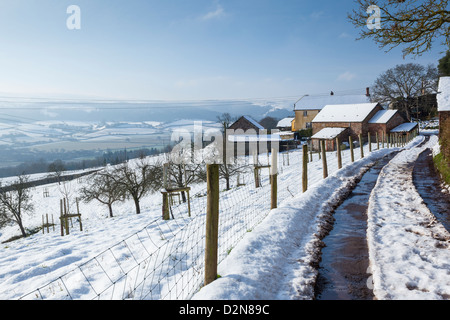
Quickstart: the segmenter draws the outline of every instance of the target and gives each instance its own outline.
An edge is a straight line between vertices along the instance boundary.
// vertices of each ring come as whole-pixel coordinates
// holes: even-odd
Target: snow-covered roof
[[[228,141],[231,142],[274,142],[282,140],[280,135],[247,135],[243,134],[245,135],[228,135]]]
[[[312,139],[334,139],[347,129],[348,128],[325,128],[323,129],[314,135],[313,134]]]
[[[292,123],[292,122],[295,118],[290,117],[282,119],[278,122],[277,127],[291,127]]]
[[[399,111],[395,110],[382,110],[378,112],[377,112],[373,118],[368,122],[373,124],[378,123],[378,124],[382,123],[386,123]]]
[[[319,110],[323,109],[326,105],[335,104],[353,104],[370,103],[370,97],[363,94],[359,95],[338,95],[334,95],[318,96],[307,96],[301,99],[296,105],[295,110]]]
[[[260,130],[264,130],[265,128],[255,120],[249,116],[243,116],[244,118],[250,122]]]
[[[441,77],[439,81],[439,85],[437,97],[438,109],[439,112],[446,111],[450,111],[450,77]]]
[[[391,130],[391,132],[408,132],[412,130],[419,125],[416,123],[412,123],[412,122],[410,123],[404,123]]]
[[[365,103],[361,104],[356,104],[334,105],[328,105],[323,108],[315,118],[312,122],[316,123],[319,122],[361,122],[367,118],[368,116],[378,104],[376,103]]]

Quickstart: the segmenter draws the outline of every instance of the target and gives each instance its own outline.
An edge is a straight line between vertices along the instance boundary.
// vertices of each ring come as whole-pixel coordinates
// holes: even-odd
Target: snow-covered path
[[[424,203],[414,186],[412,179],[413,165],[420,153],[427,148],[432,148],[437,142],[437,136],[432,136],[429,142],[419,148],[410,148],[398,154],[382,171],[371,196],[368,212],[369,225],[368,230],[369,248],[375,295],[379,299],[450,299],[450,235],[431,213]]]
[[[374,162],[385,154],[390,153],[389,149],[384,149],[343,168],[316,185],[305,193],[284,203],[277,209],[272,211],[263,223],[243,239],[230,255],[219,267],[220,278],[211,284],[203,288],[193,298],[218,300],[241,299],[247,300],[306,299],[313,299],[315,282],[317,275],[317,264],[321,246],[321,234],[327,226],[332,210],[345,196]],[[424,140],[423,136],[417,139],[395,157],[383,170],[370,198],[368,237],[372,272],[376,299],[450,299],[450,260],[449,235],[443,227],[434,220],[412,184],[412,165],[422,151],[437,143],[437,136],[432,136],[429,142],[422,146],[416,147]]]

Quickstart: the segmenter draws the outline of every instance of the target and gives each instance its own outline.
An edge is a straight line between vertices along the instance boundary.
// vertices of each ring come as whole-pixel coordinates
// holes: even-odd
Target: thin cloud
[[[321,18],[324,14],[324,11],[314,11],[316,12],[312,12],[310,15],[311,18],[313,19],[317,19]]]
[[[201,20],[210,20],[222,17],[225,15],[225,11],[221,5],[217,3],[217,7],[215,11],[211,11],[201,17]]]
[[[344,74],[339,75],[338,80],[341,81],[350,81],[356,78],[356,74],[352,73],[347,71],[348,72],[342,73]]]

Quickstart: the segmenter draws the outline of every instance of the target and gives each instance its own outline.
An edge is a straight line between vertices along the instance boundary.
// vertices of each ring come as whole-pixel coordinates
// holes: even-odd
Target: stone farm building
[[[319,150],[319,140],[326,140],[326,151],[336,150],[336,137],[342,143],[347,143],[350,135],[354,141],[358,141],[360,133],[365,141],[368,140],[368,133],[374,142],[377,136],[380,139],[386,135],[395,132],[406,134],[416,129],[418,124],[408,124],[407,126],[401,127],[405,122],[402,116],[395,110],[385,110],[379,103],[364,103],[360,104],[326,105],[312,122],[313,135],[312,138],[312,150]]]
[[[336,94],[332,92],[330,95],[311,96],[304,96],[301,100],[297,102],[294,108],[295,116],[292,122],[292,131],[296,132],[300,130],[307,129],[312,127],[312,122],[319,113],[326,105],[370,103],[370,92],[368,87],[365,94]]]
[[[441,77],[439,81],[439,86],[437,99],[438,103],[439,119],[439,136],[441,151],[443,155],[447,161],[450,167],[450,77]]]

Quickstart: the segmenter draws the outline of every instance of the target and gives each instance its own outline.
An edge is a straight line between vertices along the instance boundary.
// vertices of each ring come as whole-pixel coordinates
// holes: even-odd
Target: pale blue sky
[[[399,63],[411,62],[411,58],[403,60],[400,49],[386,54],[370,40],[354,41],[358,33],[347,20],[347,14],[354,6],[354,0],[328,1],[274,0],[133,0],[0,0],[0,95],[22,95],[56,97],[64,96],[97,97],[112,99],[181,100],[228,99],[281,97],[361,89],[371,85],[379,74]],[[81,30],[67,30],[67,7],[73,4],[81,7]],[[436,63],[445,49],[436,44],[433,51],[413,61],[421,64]]]

